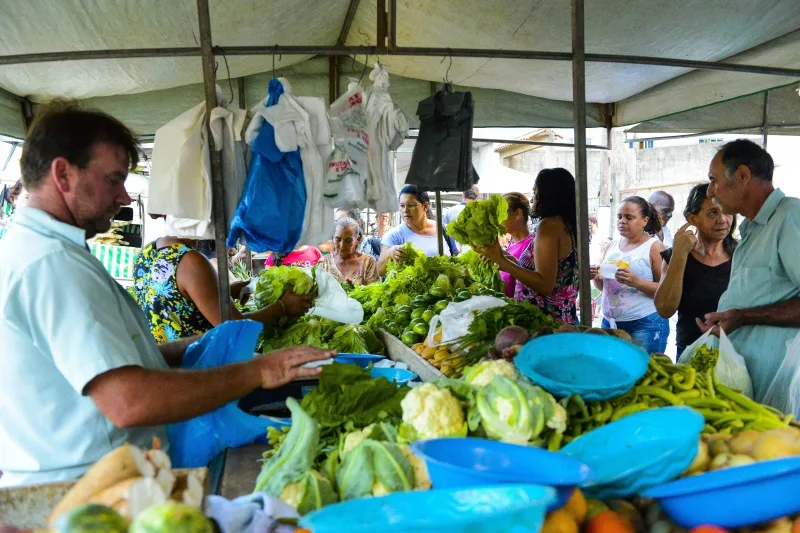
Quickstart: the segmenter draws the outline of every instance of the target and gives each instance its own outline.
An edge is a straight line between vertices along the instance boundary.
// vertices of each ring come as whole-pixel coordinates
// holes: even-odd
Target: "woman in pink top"
[[[322,254],[318,248],[311,246],[302,246],[285,255],[280,265],[285,266],[294,266],[308,268],[315,266],[322,258]],[[275,265],[274,256],[275,254],[271,252],[268,256],[265,262],[266,269]]]
[[[507,232],[512,237],[506,251],[518,261],[522,254],[530,244],[532,237],[528,227],[528,222],[530,214],[530,203],[527,197],[521,193],[514,192],[503,195],[508,204],[508,217],[503,223]],[[505,284],[505,295],[510,298],[514,298],[517,281],[510,273],[500,271],[500,275]]]

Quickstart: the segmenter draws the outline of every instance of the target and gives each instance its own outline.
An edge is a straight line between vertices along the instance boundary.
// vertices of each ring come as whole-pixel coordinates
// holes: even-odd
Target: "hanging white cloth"
[[[156,133],[152,159],[148,209],[150,213],[167,215],[165,229],[169,236],[209,239],[215,238],[212,222],[212,194],[209,143],[204,125],[206,103],[201,103],[159,129]],[[245,183],[246,173],[241,133],[246,120],[247,111],[233,107],[222,98],[221,88],[217,85],[217,100],[220,105],[212,110],[209,116],[211,131],[215,149],[222,152],[222,177],[225,192],[224,201],[227,233]]]
[[[409,128],[407,120],[401,110],[394,105],[388,91],[390,85],[388,70],[376,61],[375,67],[370,74],[370,78],[373,82],[372,90],[367,94],[366,109],[368,124],[369,148],[368,154],[369,172],[367,183],[367,196],[368,204],[377,214],[395,212],[399,209],[396,183],[392,171],[390,151],[397,149],[402,143]]]

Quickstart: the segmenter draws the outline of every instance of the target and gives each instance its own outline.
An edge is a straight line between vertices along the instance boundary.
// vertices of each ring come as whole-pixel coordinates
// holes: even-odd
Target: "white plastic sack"
[[[763,403],[771,406],[786,414],[793,414],[796,419],[800,419],[800,333],[795,338],[787,342],[787,349],[785,357],[778,370],[763,399]]]
[[[349,297],[336,279],[329,273],[317,267],[316,272],[316,279],[318,286],[318,295],[315,302],[315,306],[308,313],[342,323],[351,324],[360,324],[363,320],[364,312],[360,303]]]
[[[718,337],[709,330],[684,350],[678,359],[678,364],[689,364],[697,348],[703,345],[719,349],[719,360],[715,368],[715,375],[720,382],[729,387],[740,391],[749,398],[753,398],[753,386],[744,359],[734,348],[726,334],[721,329]]]
[[[473,320],[476,312],[492,308],[507,306],[506,302],[502,299],[489,296],[475,296],[467,300],[460,302],[451,302],[440,314],[433,317],[430,324],[427,342],[428,346],[437,346],[451,343],[467,334],[469,327]],[[435,342],[433,338],[440,323],[442,328],[441,342]]]

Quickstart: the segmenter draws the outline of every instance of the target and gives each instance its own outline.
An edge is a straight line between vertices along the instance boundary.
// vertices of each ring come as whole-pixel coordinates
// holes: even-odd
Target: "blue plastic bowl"
[[[745,527],[800,513],[800,457],[790,457],[730,468],[692,476],[652,488],[642,493],[644,497],[657,499],[662,507],[676,523],[687,529],[706,524],[729,528]]]
[[[705,422],[702,415],[688,407],[665,407],[644,411],[626,416],[617,421],[588,432],[563,448],[561,452],[589,466],[595,478],[581,487],[588,497],[605,500],[629,497],[649,488],[674,479],[687,469],[697,454],[701,432]]]
[[[555,489],[536,485],[497,485],[493,486],[455,489],[440,489],[395,493],[382,497],[353,500],[328,506],[300,518],[300,525],[317,533],[424,533],[428,532],[435,533],[506,533],[539,532],[544,520],[545,511],[555,498]]]
[[[646,372],[650,356],[642,349],[631,343],[612,336],[605,336],[583,333],[562,333],[538,337],[525,344],[515,359],[516,365],[523,374],[555,396],[562,397],[577,394],[590,401],[613,399],[626,393]]]
[[[591,470],[585,465],[570,457],[542,449],[477,438],[442,438],[412,443],[412,450],[416,455],[425,460],[433,486],[437,489],[502,484],[521,484],[532,483],[554,487],[556,491],[556,500],[548,510],[558,509],[566,503],[577,485],[588,482],[592,477]]]
[[[385,359],[385,356],[381,355],[365,354],[339,353],[334,357],[334,361],[345,364],[356,364],[363,368],[367,368],[371,362],[372,363]]]
[[[392,368],[373,368],[370,373],[372,378],[378,378],[382,377],[392,382],[395,382],[399,384],[404,384],[409,382],[418,378],[418,374],[408,370]]]

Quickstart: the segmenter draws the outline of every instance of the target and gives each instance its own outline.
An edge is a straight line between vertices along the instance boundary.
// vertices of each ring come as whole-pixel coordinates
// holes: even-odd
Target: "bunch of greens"
[[[244,281],[250,280],[252,276],[250,271],[247,267],[243,261],[239,260],[234,264],[232,268],[232,272],[237,280]]]
[[[501,278],[497,266],[493,263],[485,262],[478,253],[471,249],[457,256],[459,262],[461,262],[467,269],[470,276],[473,280],[490,289],[499,292],[503,292],[505,285]]]
[[[324,367],[319,378],[319,385],[302,399],[302,408],[320,425],[323,448],[329,448],[346,432],[364,428],[374,423],[383,422],[398,424],[402,418],[401,402],[410,389],[406,386],[400,387],[385,379],[372,379],[368,370],[362,369],[356,365],[334,363]]]
[[[402,270],[405,265],[412,265],[420,258],[425,258],[425,254],[418,248],[413,245],[410,240],[399,247],[405,254],[404,260],[399,265],[392,257],[387,263],[386,269],[387,274],[398,270]]]
[[[509,326],[515,325],[521,327],[531,334],[536,333],[543,329],[554,329],[558,327],[556,321],[548,314],[527,302],[510,301],[506,306],[487,309],[477,314],[470,325],[467,334],[456,341],[453,350],[461,353],[468,363],[473,364],[484,358],[495,343],[495,338],[500,331]]]
[[[500,235],[504,235],[506,231],[502,223],[507,217],[508,205],[505,199],[499,195],[493,195],[489,198],[481,201],[467,203],[457,219],[447,225],[447,233],[454,238],[457,242],[475,247],[486,247],[494,243]]]
[[[719,348],[711,348],[704,344],[695,349],[690,361],[689,365],[693,367],[697,371],[704,374],[711,370],[715,369],[719,360]]]
[[[276,302],[287,288],[291,288],[295,294],[302,295],[315,293],[317,289],[313,271],[311,276],[300,268],[287,266],[279,266],[260,271],[253,300],[259,308],[264,308]]]
[[[295,324],[281,331],[274,329],[267,331],[261,347],[263,353],[277,350],[286,347],[306,345],[326,349],[331,349],[341,353],[372,354],[383,354],[385,349],[383,343],[377,338],[372,330],[365,326],[339,323],[328,319],[311,316],[301,317]]]

